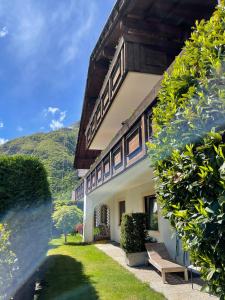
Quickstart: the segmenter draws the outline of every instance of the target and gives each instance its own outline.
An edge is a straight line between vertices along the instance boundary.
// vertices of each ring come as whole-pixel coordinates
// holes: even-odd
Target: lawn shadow
[[[62,255],[50,255],[43,264],[40,269],[40,279],[39,290],[36,295],[35,299],[42,300],[48,300],[52,299],[59,300],[77,300],[75,299],[84,300],[95,300],[100,299],[97,292],[92,284],[90,277],[84,274],[83,265],[70,256]]]
[[[188,281],[185,281],[183,272],[173,273],[168,273],[166,274],[166,278],[167,284],[172,285],[185,285],[189,284],[193,282],[193,285],[196,284],[200,287],[202,287],[206,284],[201,278],[199,274],[192,274],[192,281],[191,278],[191,274],[189,270],[188,275]],[[132,267],[133,269],[146,270],[150,270],[157,273],[159,276],[160,277],[162,276],[160,271],[150,264],[143,266]]]
[[[83,242],[68,242],[63,245],[70,246],[84,246],[91,245],[91,243]]]

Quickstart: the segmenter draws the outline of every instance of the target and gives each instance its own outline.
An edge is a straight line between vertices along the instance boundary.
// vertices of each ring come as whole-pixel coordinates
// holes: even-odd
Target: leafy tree
[[[182,55],[176,59],[170,74],[165,74],[157,105],[153,112],[153,125],[154,133],[152,141],[149,145],[149,156],[157,178],[157,197],[162,206],[164,215],[175,229],[182,240],[185,250],[189,251],[192,261],[201,268],[203,278],[208,282],[208,290],[225,300],[225,255],[224,251],[225,239],[225,126],[225,41],[224,37],[225,23],[225,5],[221,3],[212,17],[209,21],[202,21],[196,24],[196,28],[189,41],[187,41]]]
[[[65,243],[67,243],[67,234],[72,232],[74,229],[75,225],[76,225],[82,222],[82,218],[83,214],[81,210],[76,206],[73,205],[73,206],[62,204],[60,206],[59,202],[56,206],[52,216],[53,221],[56,227],[57,228],[61,230],[64,235],[65,239]]]

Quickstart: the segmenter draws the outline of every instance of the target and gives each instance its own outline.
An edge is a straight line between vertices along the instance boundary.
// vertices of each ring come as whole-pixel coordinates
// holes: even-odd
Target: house
[[[74,166],[78,171],[81,178],[80,184],[76,187],[75,196],[77,201],[84,200],[84,241],[91,241],[99,237],[100,229],[103,237],[119,242],[121,217],[123,213],[142,212],[147,212],[147,225],[150,235],[165,243],[172,257],[177,256],[177,241],[167,220],[162,217],[155,196],[153,172],[149,165],[149,159],[147,155],[146,142],[151,139],[152,131],[152,108],[156,102],[163,73],[169,69],[175,58],[181,51],[185,41],[190,35],[191,29],[197,19],[209,19],[218,1],[203,0],[118,0],[115,5],[91,55],[89,67]],[[182,256],[180,252],[180,261]]]

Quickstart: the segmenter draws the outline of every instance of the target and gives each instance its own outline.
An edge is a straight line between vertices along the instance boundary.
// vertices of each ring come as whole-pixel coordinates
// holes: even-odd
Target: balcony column
[[[83,222],[84,226],[83,231],[83,241],[86,242],[92,242],[93,240],[94,221],[94,211],[93,207],[92,202],[89,196],[85,193],[84,198],[84,215]]]

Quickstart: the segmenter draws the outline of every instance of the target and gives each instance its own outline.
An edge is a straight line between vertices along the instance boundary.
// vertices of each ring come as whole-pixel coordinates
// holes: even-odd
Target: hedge
[[[148,144],[151,163],[154,168],[157,181],[156,187],[158,200],[162,206],[164,215],[176,230],[183,242],[185,250],[189,251],[192,261],[202,269],[202,276],[208,283],[207,290],[225,299],[225,254],[224,249],[225,239],[225,115],[225,6],[222,2],[209,21],[197,22],[195,29],[190,38],[186,43],[182,55],[176,58],[170,74],[165,74],[162,84],[162,88],[159,94],[157,105],[153,110],[153,140]]]
[[[46,172],[42,164],[36,158],[25,156],[14,156],[10,157],[2,156],[0,160],[0,222],[7,225],[7,227],[10,231],[10,249],[17,256],[19,269],[10,293],[12,293],[23,284],[36,269],[42,261],[46,253],[50,234],[51,216],[51,196],[47,179]]]
[[[120,241],[122,249],[127,253],[133,253],[145,251],[146,229],[146,214],[142,213],[134,213],[132,214],[124,214],[122,218],[121,227],[121,241]]]

